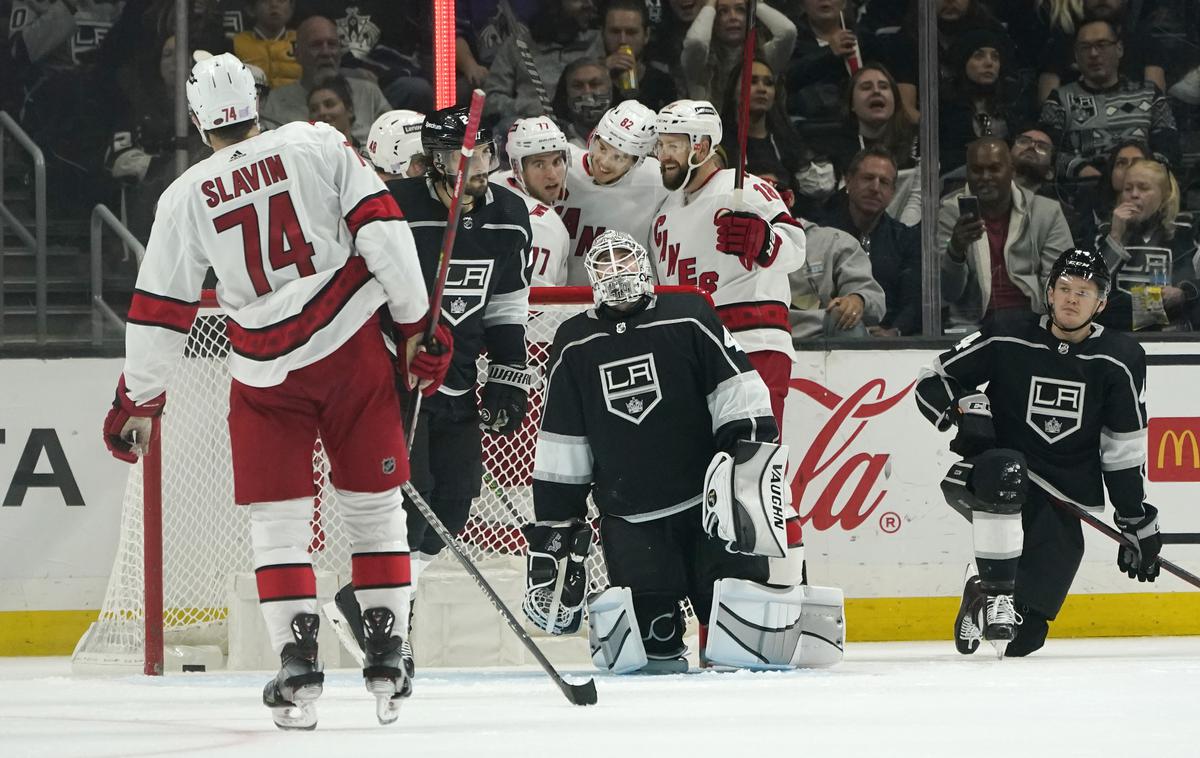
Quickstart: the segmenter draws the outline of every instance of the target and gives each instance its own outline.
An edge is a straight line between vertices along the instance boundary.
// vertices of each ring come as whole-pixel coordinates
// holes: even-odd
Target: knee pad
[[[970,521],[974,512],[981,512],[1006,515],[1019,514],[1028,494],[1028,473],[1024,455],[1018,451],[1007,449],[993,449],[967,460],[953,464],[941,482],[941,488],[948,504]]]
[[[393,488],[382,492],[364,493],[336,490],[342,512],[342,519],[354,553],[367,552],[405,552],[409,550],[408,531],[403,503],[403,497],[399,488]]]
[[[255,567],[312,562],[308,550],[313,535],[311,521],[314,511],[314,503],[311,497],[292,500],[249,504],[250,514],[250,535]]]

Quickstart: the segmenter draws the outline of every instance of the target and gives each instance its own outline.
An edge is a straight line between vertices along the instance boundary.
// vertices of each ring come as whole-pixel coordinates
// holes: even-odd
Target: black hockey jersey
[[[528,319],[530,227],[525,203],[509,190],[491,183],[483,202],[461,217],[442,301],[442,315],[451,326],[455,343],[453,360],[439,393],[456,397],[473,390],[477,377],[476,359],[486,347],[491,362],[522,367],[526,364],[525,326]],[[407,178],[387,183],[414,236],[427,291],[433,290],[448,211],[426,178]]]
[[[1116,509],[1124,515],[1142,515],[1146,428],[1145,391],[1146,359],[1141,345],[1127,335],[1095,324],[1091,335],[1077,345],[1061,341],[1050,332],[1048,317],[1029,314],[1002,320],[966,338],[941,356],[922,375],[915,392],[921,413],[942,429],[950,423],[947,413],[956,399],[986,383],[999,447],[1018,450],[1025,454],[1032,482],[1051,495],[1093,510],[1104,507],[1102,480]]]
[[[700,295],[664,293],[633,314],[617,314],[608,308],[580,313],[560,325],[551,348],[545,403],[535,457],[533,488],[535,515],[540,522],[585,517],[589,492],[602,515],[616,515],[631,521],[645,521],[674,514],[700,503],[706,469],[716,451],[731,450],[738,439],[776,441],[778,436],[766,387],[741,348]]]

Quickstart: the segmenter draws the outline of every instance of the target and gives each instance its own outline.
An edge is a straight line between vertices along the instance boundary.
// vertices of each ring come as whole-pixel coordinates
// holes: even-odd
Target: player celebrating
[[[1116,510],[1115,522],[1136,549],[1120,547],[1117,566],[1131,577],[1150,582],[1158,576],[1160,543],[1156,508],[1145,502],[1141,468],[1145,459],[1145,353],[1131,337],[1092,323],[1105,306],[1111,276],[1100,254],[1084,250],[1067,250],[1054,262],[1047,284],[1048,315],[1026,314],[994,322],[942,355],[923,373],[916,390],[919,410],[940,429],[959,427],[950,449],[965,459],[951,468],[942,486],[950,505],[971,521],[978,575],[969,577],[954,628],[959,653],[974,653],[982,638],[992,643],[1000,656],[1024,656],[1040,648],[1066,596],[1082,558],[1084,543],[1079,519],[1052,504],[1055,499],[1102,511],[1105,488]]]
[[[313,508],[312,449],[319,432],[352,545],[352,584],[365,630],[364,676],[368,690],[377,695],[380,722],[393,722],[405,677],[399,650],[406,633],[410,600],[408,542],[400,486],[408,480],[409,469],[391,359],[383,341],[377,311],[383,303],[401,335],[418,340],[429,314],[412,235],[392,197],[340,134],[326,125],[296,122],[259,134],[254,77],[235,56],[224,54],[196,63],[186,86],[191,119],[215,154],[187,170],[163,193],[129,312],[125,367],[103,430],[112,455],[132,463],[145,451],[157,416],[164,410],[166,380],[185,347],[208,266],[217,272],[217,298],[227,317],[231,375],[229,423],[236,502],[250,508],[251,539],[261,607],[273,647],[281,655],[282,667],[262,695],[281,729],[313,729],[317,723],[314,701],[322,691],[323,673],[318,657],[315,582],[309,551]],[[437,388],[448,368],[448,357],[411,347],[399,351],[407,373]],[[436,331],[440,346],[452,346],[451,333],[443,326]]]
[[[630,235],[610,230],[597,238],[586,258],[596,308],[565,321],[555,334],[532,479],[536,522],[523,529],[529,545],[529,571],[524,610],[534,622],[555,634],[578,628],[587,582],[584,565],[592,530],[585,520],[589,493],[601,513],[600,535],[612,587],[587,603],[594,662],[612,671],[674,672],[687,669],[681,601],[689,598],[701,623],[701,653],[709,663],[740,667],[786,667],[800,663],[801,587],[767,587],[768,555],[783,556],[786,542],[784,524],[787,448],[779,445],[766,387],[743,352],[700,297],[687,294],[653,295],[651,267],[645,250]]]
[[[646,159],[654,146],[654,111],[631,99],[621,103],[604,114],[590,137],[586,152],[573,147],[568,169],[567,192],[559,211],[570,237],[570,255],[568,259],[567,285],[589,285],[589,277],[582,262],[594,239],[608,229],[622,231],[639,240],[645,239],[655,210],[665,195],[654,159]]]
[[[567,282],[568,233],[554,209],[562,200],[566,190],[566,176],[569,148],[566,137],[554,122],[545,116],[517,120],[510,129],[506,146],[512,170],[497,175],[492,180],[519,195],[527,206],[532,237],[531,249],[533,286],[564,286]]]
[[[368,156],[383,181],[406,177],[418,177],[424,175],[426,168],[421,139],[421,133],[425,118],[422,114],[409,110],[400,109],[387,112],[378,117],[371,127],[368,135],[367,146]]]
[[[490,131],[480,130],[464,184],[462,221],[455,242],[442,302],[442,318],[450,324],[454,337],[453,356],[443,384],[421,406],[411,453],[414,485],[451,533],[458,533],[467,522],[473,499],[479,495],[483,472],[481,430],[504,435],[514,434],[524,421],[532,376],[527,367],[525,329],[528,318],[528,251],[531,235],[526,207],[517,195],[487,179],[498,163]],[[394,180],[387,185],[413,231],[423,276],[430,289],[438,270],[442,242],[468,119],[466,106],[440,110],[428,115],[421,135],[429,171],[426,177]],[[415,508],[410,508],[408,517],[413,589],[422,570],[445,546]],[[361,646],[356,597],[348,585],[337,592],[336,603]],[[477,360],[486,347],[489,372],[477,405]],[[412,669],[411,654],[406,649],[405,665]]]

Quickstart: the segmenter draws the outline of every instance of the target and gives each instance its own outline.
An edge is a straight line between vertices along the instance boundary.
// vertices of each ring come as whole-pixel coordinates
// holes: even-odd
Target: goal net
[[[248,510],[234,505],[227,421],[230,377],[225,361],[229,348],[222,315],[208,302],[192,326],[184,355],[167,386],[168,403],[161,418],[160,475],[145,475],[146,463],[132,467],[123,501],[119,545],[99,617],[79,643],[72,659],[77,668],[115,667],[151,669],[157,643],[145,644],[161,636],[164,646],[213,646],[227,650],[229,576],[253,572]],[[483,488],[458,539],[465,552],[486,571],[498,557],[519,561],[527,548],[519,526],[533,520],[531,486],[536,436],[540,421],[549,348],[559,323],[592,305],[590,287],[532,288],[527,338],[529,363],[541,380],[530,393],[528,414],[520,430],[511,436],[483,435]],[[329,465],[318,438],[313,453],[314,504],[310,550],[315,570],[335,575],[339,584],[349,581],[349,541],[342,524],[336,493],[328,481]],[[592,590],[608,585],[601,550],[593,548],[588,567]],[[161,561],[152,546],[157,543],[155,503],[161,503]],[[455,560],[446,550],[433,565]],[[161,616],[156,610],[158,585],[161,589]]]

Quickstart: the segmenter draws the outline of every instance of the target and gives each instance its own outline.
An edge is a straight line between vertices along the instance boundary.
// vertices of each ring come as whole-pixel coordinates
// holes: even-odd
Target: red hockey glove
[[[106,447],[113,456],[119,460],[130,463],[136,463],[139,456],[145,452],[157,431],[158,426],[153,420],[161,414],[165,401],[165,392],[144,404],[136,404],[128,396],[123,374],[119,379],[112,407],[107,413],[103,427],[103,436]]]
[[[448,325],[440,319],[434,333],[432,343],[427,345],[420,342],[427,323],[427,317],[414,324],[397,324],[397,328],[404,339],[403,343],[397,346],[397,355],[399,367],[405,386],[410,389],[419,386],[423,396],[428,397],[432,396],[442,384],[451,362],[453,354],[453,335]]]
[[[717,235],[717,250],[725,254],[738,256],[746,270],[750,270],[755,262],[764,265],[772,260],[773,234],[767,221],[754,213],[738,211],[722,215],[716,219]]]

